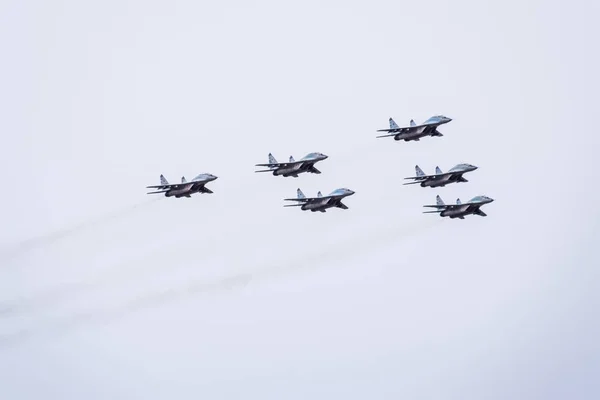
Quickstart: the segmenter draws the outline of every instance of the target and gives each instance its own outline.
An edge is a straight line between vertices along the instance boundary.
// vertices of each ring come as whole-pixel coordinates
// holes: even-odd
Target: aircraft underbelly
[[[183,187],[183,188],[170,191],[170,194],[173,195],[177,195],[187,193],[193,186],[193,184],[191,184]]]
[[[430,186],[433,187],[449,183],[450,179],[450,176],[444,176],[446,177],[437,178],[429,181],[425,183],[426,186]]]
[[[332,206],[328,204],[328,200],[323,200],[325,201],[314,202],[306,204],[302,206],[302,209],[307,210],[317,209],[322,208],[327,208]]]
[[[421,127],[414,130],[399,134],[398,137],[402,138],[403,139],[410,139],[419,138],[424,136],[428,133],[427,132],[428,127]]]
[[[442,213],[444,217],[445,216],[457,216],[466,214],[467,210],[469,209],[469,205],[465,205],[465,206],[460,207],[449,210],[447,210]]]
[[[301,164],[298,164],[297,166],[291,167],[281,169],[276,172],[277,175],[282,175],[286,174],[299,173],[301,169]]]

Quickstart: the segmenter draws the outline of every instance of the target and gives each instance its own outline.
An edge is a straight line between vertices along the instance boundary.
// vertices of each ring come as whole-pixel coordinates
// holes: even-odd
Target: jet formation
[[[322,174],[314,165],[330,157],[320,152],[311,152],[297,161],[291,155],[287,162],[278,162],[272,153],[268,153],[268,163],[259,163],[254,166],[267,168],[255,172],[269,172],[274,176],[298,178],[300,174]],[[442,125],[449,123],[453,120],[443,115],[435,115],[418,125],[411,119],[408,127],[400,127],[390,116],[389,121],[390,129],[380,129],[376,132],[388,132],[382,135],[375,138],[392,137],[397,141],[418,141],[425,137],[440,137],[445,136],[437,129]],[[415,169],[415,176],[403,178],[412,181],[402,184],[407,185],[418,184],[422,187],[439,188],[454,183],[465,183],[469,181],[463,176],[480,168],[468,163],[459,163],[444,173],[437,165],[434,174],[428,175],[416,164]],[[315,197],[306,197],[299,187],[295,198],[283,198],[296,204],[287,204],[283,207],[299,207],[304,211],[319,212],[324,213],[331,208],[338,208],[346,211],[349,207],[341,201],[355,194],[353,190],[343,187],[334,190],[324,197],[320,190]],[[190,198],[193,193],[214,193],[210,189],[206,188],[206,184],[217,179],[215,175],[204,173],[187,182],[185,177],[181,177],[181,183],[169,184],[163,175],[160,175],[160,185],[146,186],[157,190],[147,194],[163,194],[167,197],[179,198],[183,197]],[[463,219],[468,215],[488,216],[480,208],[495,200],[484,195],[479,195],[464,203],[457,199],[456,204],[445,204],[438,194],[435,205],[426,205],[422,206],[437,209],[423,213],[437,213],[442,217]]]

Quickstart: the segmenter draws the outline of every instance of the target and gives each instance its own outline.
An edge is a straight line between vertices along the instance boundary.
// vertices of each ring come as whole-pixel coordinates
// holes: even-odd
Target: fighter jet
[[[147,193],[150,194],[165,193],[165,197],[173,197],[178,198],[185,197],[190,198],[193,193],[212,193],[214,192],[204,186],[209,182],[216,180],[218,177],[208,173],[204,173],[198,175],[189,182],[183,176],[181,179],[181,183],[175,184],[169,184],[165,177],[161,173],[160,178],[160,185],[151,186],[147,186],[147,188],[156,188],[161,190]]]
[[[461,203],[460,199],[457,199],[456,204],[445,204],[439,195],[436,198],[437,205],[424,205],[424,207],[438,208],[434,211],[426,211],[423,213],[440,213],[440,217],[446,217],[464,219],[464,216],[472,214],[484,217],[488,215],[479,209],[484,205],[493,202],[494,199],[484,196],[477,196],[465,203]]]
[[[327,196],[323,196],[319,190],[316,197],[307,198],[299,188],[297,190],[297,198],[288,198],[283,200],[288,201],[296,201],[300,203],[296,204],[292,204],[284,205],[284,207],[300,206],[302,210],[309,210],[313,212],[319,211],[325,213],[326,209],[334,207],[344,209],[349,209],[346,205],[341,202],[343,198],[353,195],[355,192],[349,189],[345,188],[336,189]]]
[[[418,184],[422,187],[443,187],[448,184],[458,182],[468,182],[468,180],[463,177],[463,174],[478,169],[478,167],[470,164],[463,163],[455,166],[445,173],[442,172],[438,165],[436,166],[434,175],[427,175],[422,171],[418,165],[415,166],[416,176],[404,178],[405,179],[413,179],[416,181],[405,183],[402,185]]]
[[[291,155],[287,163],[278,163],[277,161],[271,153],[268,153],[269,163],[265,164],[256,164],[256,166],[264,166],[269,167],[269,169],[256,171],[254,172],[272,172],[274,176],[279,176],[287,177],[291,176],[297,178],[299,173],[307,172],[317,174],[322,173],[318,169],[314,167],[314,164],[320,161],[327,159],[327,155],[318,152],[314,152],[308,154],[297,162]]]
[[[399,127],[390,116],[389,121],[390,129],[381,129],[376,132],[389,132],[389,134],[378,136],[376,137],[379,138],[393,136],[396,141],[402,140],[407,141],[419,141],[421,137],[430,136],[443,136],[437,128],[442,125],[452,121],[452,119],[441,115],[431,117],[420,125],[418,125],[411,119],[409,127]]]

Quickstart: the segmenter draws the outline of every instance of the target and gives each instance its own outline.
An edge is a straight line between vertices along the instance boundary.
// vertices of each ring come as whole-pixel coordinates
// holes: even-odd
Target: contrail
[[[0,304],[0,317],[5,317],[30,310],[37,310],[50,307],[75,296],[100,288],[105,285],[112,285],[138,279],[140,274],[147,276],[150,272],[189,267],[187,263],[177,263],[177,259],[172,255],[181,256],[180,251],[176,250],[162,250],[159,256],[165,259],[164,263],[147,263],[148,260],[156,261],[157,253],[153,252],[146,254],[141,258],[134,261],[128,261],[120,263],[94,280],[85,282],[77,282],[67,283],[32,295],[27,298],[18,299]],[[342,250],[356,253],[360,249],[366,249],[373,244],[389,237],[395,238],[394,234],[400,230],[412,233],[416,232],[413,227],[403,225],[402,228],[394,228],[368,235],[350,243],[342,242],[338,246],[328,247],[317,253],[302,258],[302,264],[317,262],[330,255],[336,256]],[[292,265],[288,259],[277,263],[278,267],[273,267],[274,271],[285,271],[286,267],[279,267],[279,265]],[[215,246],[209,245],[206,249],[215,251]],[[429,226],[421,221],[418,221],[419,226]],[[203,251],[203,258],[211,253]],[[188,261],[189,256],[184,253],[183,258]],[[344,247],[350,247],[347,251]]]
[[[132,205],[102,216],[60,230],[36,237],[25,240],[15,245],[10,249],[0,254],[0,258],[7,260],[29,250],[51,244],[59,240],[77,233],[83,230],[91,228],[121,217],[139,209],[161,200],[165,198],[155,198],[143,202]]]
[[[189,267],[189,263],[181,263],[181,259],[189,262],[189,253],[181,252],[179,248],[158,248],[145,253],[142,257],[133,260],[129,260],[112,265],[111,268],[98,276],[87,281],[65,283],[28,296],[0,303],[0,317],[5,317],[20,313],[47,308],[76,296],[107,285],[137,280],[140,275],[146,276],[150,273],[166,270],[171,271],[177,268]],[[201,242],[204,247],[201,252],[204,260],[211,254],[217,251],[215,244],[220,239],[215,236]]]
[[[442,222],[438,218],[425,223],[421,222],[407,230],[405,225],[371,234],[347,240],[313,253],[299,260],[289,261],[280,261],[267,267],[259,268],[254,268],[249,272],[242,272],[229,277],[212,282],[204,282],[197,280],[178,288],[168,288],[138,297],[120,307],[106,310],[101,309],[86,311],[50,322],[49,326],[36,329],[26,329],[10,334],[0,336],[0,346],[6,346],[27,338],[38,332],[48,334],[53,332],[60,333],[88,322],[103,321],[107,323],[126,316],[134,312],[144,309],[157,307],[183,298],[187,296],[233,289],[240,285],[245,286],[251,281],[263,280],[291,273],[295,271],[313,269],[321,267],[324,262],[334,259],[344,259],[350,256],[355,256],[393,241],[398,241],[408,236],[415,235],[432,228]]]

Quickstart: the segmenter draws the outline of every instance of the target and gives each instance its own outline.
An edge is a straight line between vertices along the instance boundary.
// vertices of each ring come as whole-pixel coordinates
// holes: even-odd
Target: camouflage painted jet
[[[407,141],[419,141],[421,137],[430,136],[443,136],[441,132],[438,131],[438,127],[453,120],[442,115],[441,115],[431,117],[420,125],[418,125],[411,119],[409,127],[399,127],[391,117],[389,119],[390,128],[377,130],[377,132],[389,132],[389,134],[378,136],[376,138],[388,137],[393,136],[396,141],[402,140]]]
[[[440,168],[436,166],[434,175],[427,175],[422,171],[418,165],[415,166],[416,176],[404,178],[405,179],[413,179],[416,181],[405,183],[402,185],[418,184],[419,182],[421,187],[443,187],[448,184],[459,182],[468,182],[468,180],[463,177],[463,174],[478,169],[478,167],[470,164],[463,163],[455,166],[445,173],[442,172]]]
[[[464,219],[464,216],[473,214],[484,217],[488,215],[479,209],[484,205],[493,202],[494,199],[484,196],[477,196],[465,203],[461,203],[460,199],[457,199],[456,204],[450,204],[446,205],[438,194],[436,198],[437,205],[424,205],[424,207],[438,208],[434,211],[426,211],[423,213],[440,213],[440,217],[446,217]]]
[[[268,153],[269,163],[265,164],[256,164],[256,166],[264,166],[269,167],[269,169],[256,171],[254,172],[272,172],[274,176],[279,176],[287,177],[291,176],[297,178],[299,173],[307,172],[316,174],[320,174],[322,172],[314,167],[314,164],[320,161],[327,159],[327,155],[318,152],[314,152],[308,154],[297,162],[291,155],[287,163],[278,163],[277,161],[271,153]]]
[[[175,184],[169,184],[165,177],[161,173],[160,178],[161,185],[147,186],[147,188],[154,188],[161,189],[158,191],[150,192],[146,194],[150,194],[165,193],[165,197],[175,197],[177,198],[186,197],[190,198],[193,193],[212,193],[214,192],[205,187],[206,184],[217,179],[217,177],[208,173],[204,173],[198,175],[189,182],[183,176],[181,179],[181,183]]]
[[[327,196],[323,196],[320,191],[317,193],[317,197],[307,198],[299,188],[297,190],[297,198],[288,198],[283,200],[288,201],[298,201],[298,204],[283,205],[286,207],[300,206],[302,210],[309,210],[313,212],[319,211],[325,213],[326,209],[334,207],[344,209],[344,210],[349,208],[341,202],[343,198],[353,195],[355,192],[349,189],[345,188],[336,189]]]

